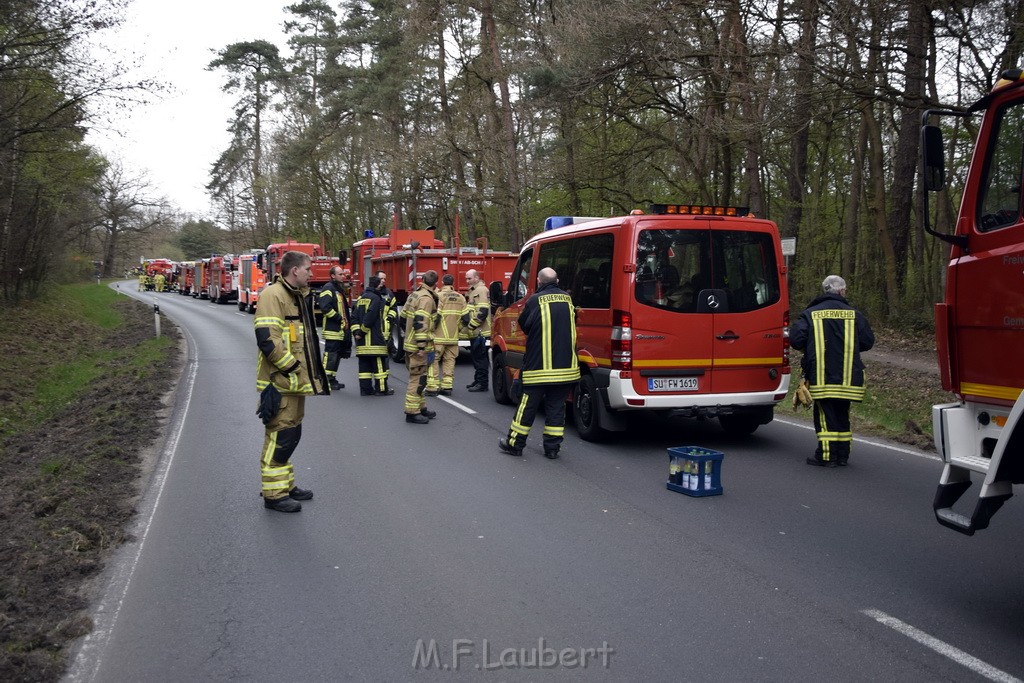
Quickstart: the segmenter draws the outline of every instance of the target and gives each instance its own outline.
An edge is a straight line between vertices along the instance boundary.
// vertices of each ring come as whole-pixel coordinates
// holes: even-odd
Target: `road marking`
[[[438,395],[437,398],[445,402],[450,404],[468,414],[473,415],[478,413],[474,410],[450,398],[443,396]]]
[[[110,584],[110,593],[103,598],[97,608],[94,618],[94,629],[85,637],[68,674],[70,681],[95,681],[101,668],[104,654],[111,638],[151,527],[169,474],[188,413],[198,369],[198,348],[193,337],[186,327],[179,325],[180,329],[188,336],[190,356],[188,372],[184,382],[185,400],[177,421],[170,430],[160,463],[152,481],[157,491],[152,505],[140,520],[143,529],[137,536],[139,540],[132,553],[115,573]],[[89,653],[95,650],[96,654],[94,666],[89,671]]]
[[[881,442],[871,440],[859,437],[854,437],[852,441],[870,445],[913,456],[941,462],[941,458],[939,456],[926,453]],[[815,431],[813,425],[801,422],[775,418],[773,421],[811,431]]]
[[[973,656],[906,623],[881,611],[873,609],[860,610],[865,615],[946,657],[990,680],[1006,683],[1021,683],[1020,679],[992,666]]]

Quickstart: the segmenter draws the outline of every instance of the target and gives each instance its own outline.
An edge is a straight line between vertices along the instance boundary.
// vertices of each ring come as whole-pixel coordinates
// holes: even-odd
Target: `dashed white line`
[[[884,625],[908,637],[922,645],[948,658],[990,680],[1005,683],[1022,683],[1019,679],[951,645],[928,634],[898,619],[876,609],[864,609],[862,613]]]

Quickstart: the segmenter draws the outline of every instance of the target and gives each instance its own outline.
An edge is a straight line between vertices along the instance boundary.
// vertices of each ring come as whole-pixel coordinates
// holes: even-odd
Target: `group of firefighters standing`
[[[258,347],[257,388],[262,394],[258,412],[266,427],[261,457],[262,495],[266,508],[289,513],[301,510],[300,501],[314,497],[310,490],[297,487],[290,459],[300,439],[305,397],[345,388],[336,378],[340,359],[350,357],[353,345],[359,362],[360,395],[368,396],[389,395],[389,344],[392,326],[399,323],[394,294],[386,286],[386,275],[381,271],[368,278],[368,287],[353,305],[349,303],[347,278],[339,266],[332,269],[329,282],[314,297],[323,317],[325,352],[321,358],[313,308],[314,294],[307,288],[312,266],[309,255],[290,251],[282,257],[280,275],[262,294],[254,324]],[[469,391],[487,391],[488,365],[486,342],[490,334],[490,300],[477,271],[467,271],[468,298],[454,289],[454,276],[445,274],[438,291],[438,272],[429,269],[403,306],[404,349],[409,378],[403,404],[406,423],[427,424],[437,415],[426,404],[427,395],[451,395],[459,338],[470,338],[475,376]],[[805,353],[801,366],[815,404],[814,420],[819,444],[808,464],[830,467],[847,465],[851,438],[849,404],[864,397],[864,374],[859,352],[872,347],[875,338],[865,317],[846,302],[846,281],[831,275],[823,283],[823,291],[792,325],[791,344]],[[528,337],[519,378],[523,392],[506,437],[499,440],[500,450],[519,457],[541,403],[545,407],[544,456],[557,459],[564,432],[565,404],[580,376],[576,350],[576,309],[569,294],[559,288],[556,271],[545,267],[538,272],[536,292],[526,301],[517,323]]]

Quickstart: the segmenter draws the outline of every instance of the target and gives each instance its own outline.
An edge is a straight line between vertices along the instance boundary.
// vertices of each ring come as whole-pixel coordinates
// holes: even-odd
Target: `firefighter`
[[[454,379],[454,369],[459,350],[458,343],[461,322],[464,317],[468,318],[466,298],[454,289],[454,276],[446,273],[441,279],[442,287],[438,295],[438,319],[434,336],[434,362],[429,366],[425,395],[430,396],[443,395],[448,396],[452,394]]]
[[[333,266],[329,272],[330,281],[323,286],[318,295],[318,306],[323,318],[323,336],[325,341],[324,366],[332,390],[344,389],[345,385],[337,381],[337,370],[341,359],[350,358],[352,343],[349,326],[350,312],[346,275],[340,266]]]
[[[434,331],[436,326],[438,298],[434,288],[438,281],[438,273],[432,269],[423,274],[422,284],[410,294],[403,308],[402,314],[406,321],[404,346],[409,377],[405,398],[404,407],[406,423],[425,424],[437,414],[427,408],[424,395],[427,379],[427,368],[434,362]]]
[[[329,395],[327,376],[321,364],[311,292],[307,286],[311,271],[311,258],[308,254],[292,251],[284,254],[280,264],[280,273],[272,284],[262,292],[254,327],[259,350],[257,364],[257,389],[262,392],[271,384],[280,392],[280,407],[274,415],[264,414],[265,436],[261,457],[262,493],[266,509],[284,512],[298,512],[302,507],[298,501],[312,499],[312,491],[296,487],[293,466],[290,459],[300,441],[305,395]]]
[[[814,422],[818,443],[814,456],[806,459],[807,464],[832,468],[847,465],[852,439],[849,412],[851,400],[859,402],[864,398],[864,366],[859,353],[872,349],[874,336],[867,318],[849,304],[846,298],[847,284],[841,276],[829,275],[822,283],[823,293],[813,300],[794,323],[790,332],[790,342],[793,348],[804,352],[801,364],[804,379],[808,381],[810,394],[814,401]]]
[[[166,280],[165,276],[161,273],[157,272],[153,279],[154,281],[154,287],[156,292],[163,292]]]
[[[521,456],[539,405],[544,404],[545,422],[543,437],[544,456],[550,459],[557,459],[564,433],[565,405],[571,389],[580,379],[576,350],[575,310],[570,295],[558,287],[557,274],[552,268],[543,268],[538,274],[538,285],[536,293],[528,299],[518,319],[518,325],[527,336],[520,377],[523,388],[522,397],[506,437],[499,440],[499,448],[510,455]]]
[[[491,310],[488,291],[486,287],[482,282],[478,271],[472,269],[467,271],[465,277],[469,290],[467,297],[468,304],[472,309],[471,317],[468,325],[464,329],[463,335],[470,340],[470,353],[474,368],[474,381],[466,387],[471,392],[484,392],[488,391],[489,373],[489,364],[487,342],[491,334],[491,323],[490,318]]]
[[[147,283],[148,279],[146,274],[143,270],[138,276],[139,280],[139,291],[146,291],[147,287]]]
[[[356,354],[358,361],[360,392],[361,396],[392,395],[395,391],[388,386],[389,370],[389,362],[386,331],[387,327],[387,312],[383,301],[379,293],[379,279],[371,275],[368,279],[368,286],[355,304],[352,316],[352,335],[355,341]]]
[[[396,297],[392,291],[387,287],[387,275],[385,271],[380,270],[375,273],[380,283],[378,291],[384,305],[385,316],[385,322],[384,333],[387,344],[389,355],[396,350],[392,334],[392,331],[398,323],[398,302]]]

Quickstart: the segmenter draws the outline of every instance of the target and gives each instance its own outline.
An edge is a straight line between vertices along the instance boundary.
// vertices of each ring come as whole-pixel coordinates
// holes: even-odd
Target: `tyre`
[[[573,413],[577,432],[582,440],[594,442],[603,440],[607,435],[607,431],[603,428],[600,418],[601,414],[599,402],[602,400],[597,390],[593,377],[589,375],[583,375],[580,380],[573,405]]]
[[[755,432],[761,423],[760,416],[755,413],[743,412],[738,413],[724,414],[718,417],[721,426],[724,431],[730,434],[741,436],[746,436]]]
[[[513,400],[511,394],[511,381],[505,365],[504,356],[500,353],[496,353],[493,358],[491,384],[494,400],[498,403],[504,405],[513,405]]]
[[[406,355],[404,349],[404,342],[405,330],[402,324],[404,321],[399,317],[397,321],[393,322],[390,333],[390,337],[387,344],[388,355],[393,363],[404,364]]]
[[[238,311],[243,312],[246,310],[246,306],[240,299],[237,303],[237,307]]]

